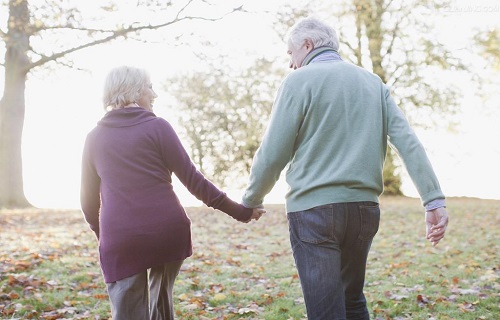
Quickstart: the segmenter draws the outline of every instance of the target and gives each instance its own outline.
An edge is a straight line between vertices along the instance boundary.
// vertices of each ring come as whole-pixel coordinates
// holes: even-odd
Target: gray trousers
[[[113,320],[174,320],[173,293],[173,286],[183,261],[174,261],[145,271],[115,282],[107,284],[107,288],[110,299]]]

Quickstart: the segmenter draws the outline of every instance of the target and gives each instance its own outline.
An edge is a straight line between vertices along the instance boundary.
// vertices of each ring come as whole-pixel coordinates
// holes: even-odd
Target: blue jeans
[[[315,320],[369,319],[369,315],[366,305],[366,301],[363,291],[367,258],[373,238],[378,230],[380,218],[380,209],[378,204],[373,202],[354,202],[350,203],[337,203],[319,206],[308,210],[288,213],[289,228],[291,245],[304,297],[308,319]]]

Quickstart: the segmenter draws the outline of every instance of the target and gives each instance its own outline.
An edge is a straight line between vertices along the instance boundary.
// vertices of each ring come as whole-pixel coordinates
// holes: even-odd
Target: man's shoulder
[[[336,64],[332,64],[332,68],[336,68],[338,72],[343,72],[349,74],[349,73],[376,79],[380,79],[380,77],[376,74],[362,67],[349,62],[346,62],[342,61]]]

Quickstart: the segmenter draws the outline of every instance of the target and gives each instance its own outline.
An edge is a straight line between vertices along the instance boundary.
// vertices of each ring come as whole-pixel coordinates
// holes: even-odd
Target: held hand
[[[254,208],[253,210],[251,219],[255,220],[259,220],[260,219],[262,215],[266,213],[266,210],[262,207],[258,208]]]
[[[248,222],[252,220],[259,220],[261,216],[265,213],[266,213],[266,210],[264,208],[260,207],[261,208],[254,208],[252,209],[252,213],[251,217],[249,221],[246,222]]]
[[[448,224],[448,215],[447,210],[443,207],[428,211],[427,211],[425,215],[426,225],[426,238],[431,242],[433,246],[437,245],[442,238],[443,240]]]

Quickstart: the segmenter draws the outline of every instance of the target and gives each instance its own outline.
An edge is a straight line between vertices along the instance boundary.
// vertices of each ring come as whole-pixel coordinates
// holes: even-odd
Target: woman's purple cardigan
[[[183,260],[192,254],[190,222],[172,187],[172,172],[176,175],[189,191],[208,206],[225,212],[239,221],[246,221],[250,219],[252,211],[233,201],[203,176],[194,166],[172,127],[167,121],[144,109],[134,107],[109,111],[87,137],[83,153],[81,188],[81,205],[84,216],[99,240],[100,261],[105,281],[109,283],[131,276],[152,267],[173,261]]]

